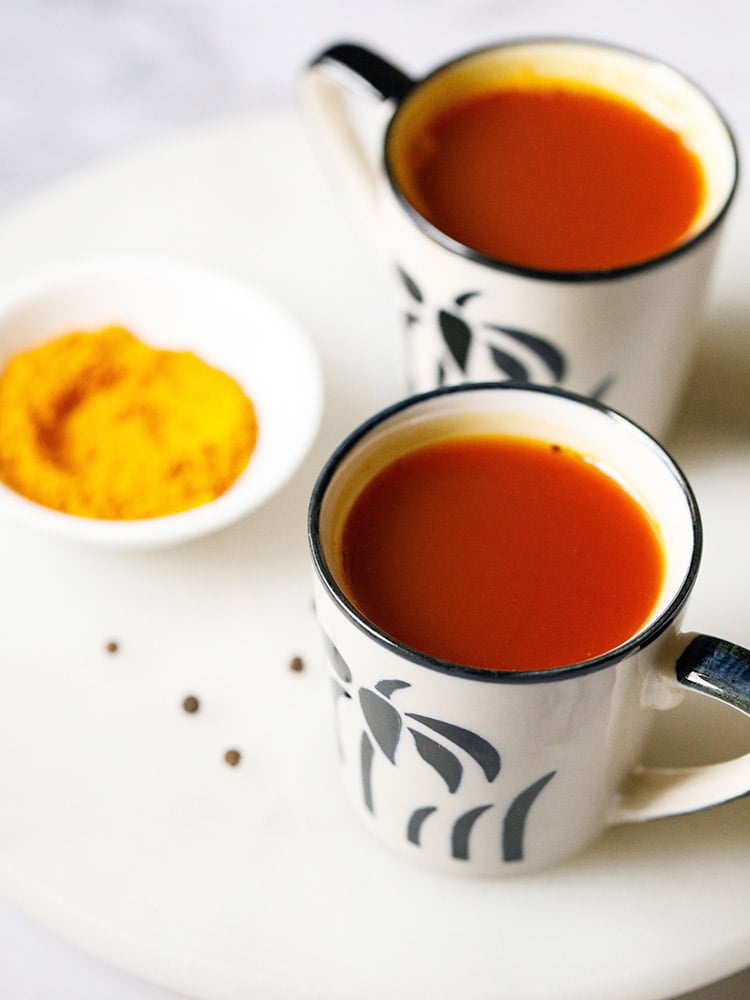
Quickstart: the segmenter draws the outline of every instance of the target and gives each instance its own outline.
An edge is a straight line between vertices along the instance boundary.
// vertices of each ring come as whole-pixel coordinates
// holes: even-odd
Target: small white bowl
[[[0,515],[63,538],[120,549],[147,549],[176,544],[217,530],[241,518],[270,498],[294,473],[312,444],[320,423],[323,401],[323,381],[319,361],[309,339],[292,318],[262,292],[238,278],[178,260],[155,257],[118,256],[71,262],[37,272],[0,287],[0,369],[14,353],[74,330],[97,330],[110,325],[123,325],[151,347],[191,351],[236,379],[255,405],[258,422],[258,441],[246,470],[224,494],[207,504],[176,514],[133,521],[93,519],[54,511],[27,499],[0,482]]]

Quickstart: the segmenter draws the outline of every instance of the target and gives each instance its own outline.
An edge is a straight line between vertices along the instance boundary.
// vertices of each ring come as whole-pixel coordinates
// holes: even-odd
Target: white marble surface
[[[656,54],[682,69],[713,94],[736,130],[744,160],[750,135],[750,61],[747,57],[750,8],[740,0],[628,0],[627,4],[597,0],[370,0],[146,0],[4,0],[0,6],[0,113],[0,209],[5,209],[74,168],[158,135],[228,114],[290,105],[295,99],[299,72],[306,60],[331,41],[346,38],[367,42],[416,73],[460,49],[519,34],[573,34],[610,40]],[[63,943],[0,901],[0,996],[13,1000],[164,1000],[173,995],[107,967]],[[750,995],[750,972],[690,995],[691,1000],[739,1000]]]
[[[276,0],[4,0],[0,6],[0,132],[4,154],[0,161],[0,206],[8,204],[52,178],[99,155],[172,129],[228,113],[287,104],[295,99],[298,73],[310,55],[339,37],[361,40],[382,49],[409,70],[419,71],[460,50],[500,38],[527,33],[567,33],[612,40],[653,53],[676,65],[715,95],[743,138],[750,135],[750,68],[745,52],[750,30],[750,8],[741,0],[629,0],[625,3],[590,0]]]

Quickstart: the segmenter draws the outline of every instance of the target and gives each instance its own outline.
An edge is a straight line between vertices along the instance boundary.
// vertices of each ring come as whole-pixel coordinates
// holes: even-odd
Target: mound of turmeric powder
[[[122,327],[109,327],[98,332],[72,332],[13,357],[0,377],[0,480],[24,496],[50,508],[85,517],[126,520],[163,516],[196,507],[221,495],[245,469],[257,441],[257,421],[253,404],[235,380],[190,352],[152,349]]]

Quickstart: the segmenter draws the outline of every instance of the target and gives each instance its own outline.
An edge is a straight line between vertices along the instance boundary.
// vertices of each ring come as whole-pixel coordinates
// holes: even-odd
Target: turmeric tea
[[[207,503],[225,492],[247,466],[258,438],[255,406],[233,378],[187,351],[152,349],[124,328],[114,326],[95,332],[72,332],[13,357],[0,377],[0,480],[20,494],[44,506],[80,516],[103,519],[130,520],[173,514]]]

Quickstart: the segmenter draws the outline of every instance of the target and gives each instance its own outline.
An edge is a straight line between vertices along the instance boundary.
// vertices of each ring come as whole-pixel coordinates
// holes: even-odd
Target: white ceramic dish
[[[114,158],[58,184],[4,218],[0,231],[0,277],[73,253],[148,250],[189,254],[214,266],[237,268],[302,318],[323,358],[329,402],[319,437],[289,486],[252,516],[196,545],[130,556],[68,545],[0,521],[0,672],[0,894],[80,949],[183,996],[223,1000],[663,1000],[746,967],[750,950],[750,799],[695,815],[614,830],[575,862],[533,877],[495,882],[440,878],[399,862],[376,846],[350,817],[339,786],[326,677],[313,615],[305,526],[307,499],[318,468],[348,429],[401,394],[399,325],[390,308],[386,281],[319,169],[294,117],[276,114],[213,124]],[[704,563],[687,622],[750,646],[747,606],[748,527],[747,324],[730,322],[735,302],[745,302],[750,220],[739,218],[719,279],[708,347],[702,354],[672,448],[699,495],[706,531]],[[665,716],[653,748],[653,764],[700,762],[748,749],[745,718],[702,705]],[[180,701],[190,692],[202,700],[198,714],[183,713]],[[27,957],[28,966],[54,963],[46,948]],[[227,767],[223,754],[231,746],[243,752],[239,767]],[[288,669],[293,654],[306,661],[301,674]],[[104,649],[111,637],[121,644],[115,656]],[[665,748],[676,738],[680,759]],[[716,991],[715,999],[749,995]]]
[[[151,347],[193,351],[205,361],[231,374],[254,402],[258,421],[258,442],[246,470],[226,492],[214,501],[178,514],[135,521],[113,521],[74,516],[42,507],[0,483],[0,514],[63,538],[115,548],[138,549],[171,545],[218,530],[249,513],[278,491],[295,471],[311,445],[320,423],[323,396],[321,370],[312,345],[297,323],[262,291],[238,277],[170,257],[114,255],[77,260],[36,270],[0,286],[0,367],[14,353],[71,331],[94,331],[110,325],[123,325]]]

